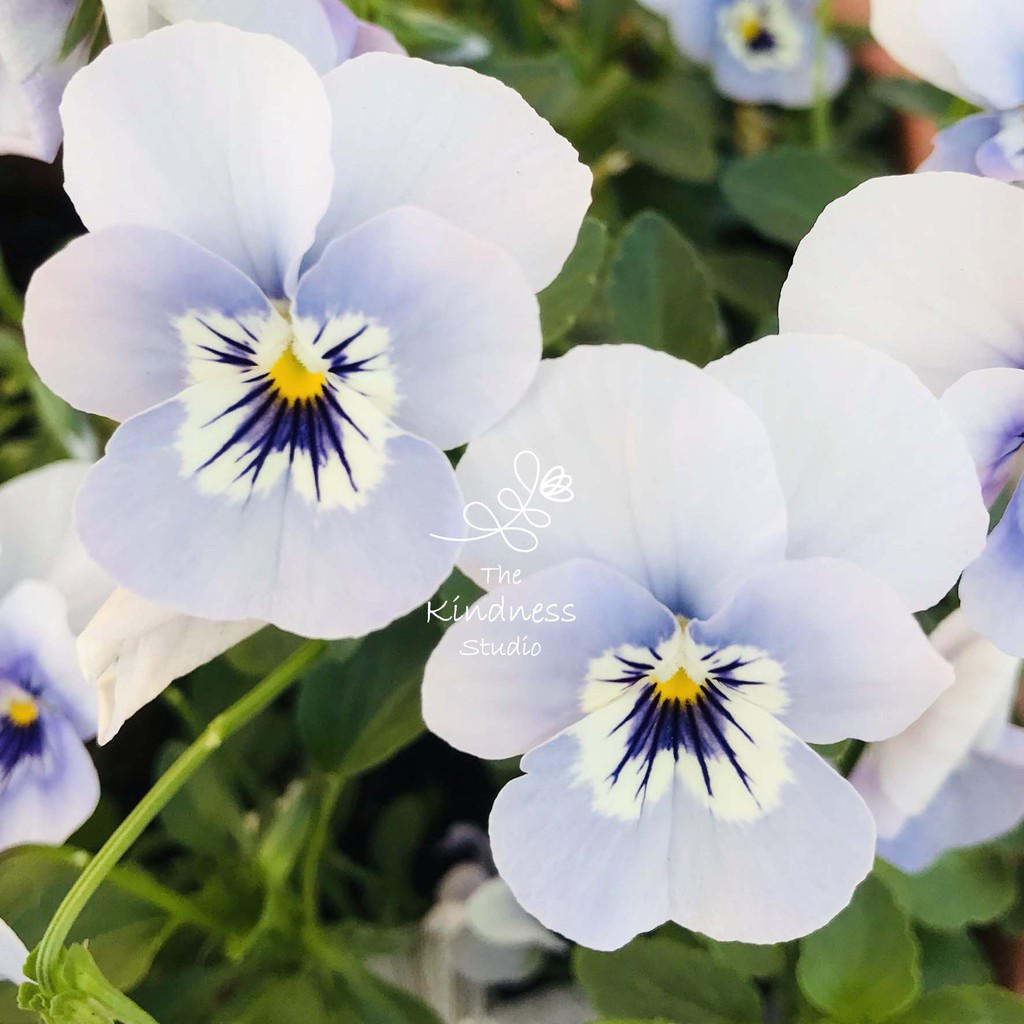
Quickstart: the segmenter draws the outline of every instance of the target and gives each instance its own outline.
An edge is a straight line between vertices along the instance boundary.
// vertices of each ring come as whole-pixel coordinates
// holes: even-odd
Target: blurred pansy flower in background
[[[686,56],[711,68],[717,88],[728,97],[743,103],[770,103],[793,108],[811,107],[817,95],[819,73],[825,94],[834,95],[844,86],[850,71],[849,58],[841,43],[828,37],[819,48],[815,0],[642,0],[645,6],[666,17],[675,43]]]
[[[99,781],[84,744],[96,734],[96,692],[83,676],[76,660],[74,632],[112,586],[82,551],[71,529],[71,501],[89,466],[85,463],[64,462],[33,471],[0,486],[0,850],[28,842],[61,843],[91,816],[99,797]]]
[[[633,345],[581,348],[543,366],[528,397],[501,424],[470,445],[457,471],[467,498],[488,499],[501,487],[516,452],[526,447],[572,475],[577,500],[558,508],[536,551],[514,555],[497,539],[466,546],[459,566],[483,586],[495,564],[525,573],[523,581],[496,589],[447,632],[426,667],[423,711],[429,728],[460,749],[496,760],[525,752],[523,775],[501,791],[491,816],[491,838],[496,866],[523,907],[553,930],[593,949],[612,949],[669,919],[718,939],[770,944],[812,932],[840,911],[872,865],[876,835],[870,812],[851,785],[805,744],[890,737],[912,723],[952,681],[952,669],[931,647],[910,612],[938,601],[984,542],[986,517],[968,451],[936,401],[905,367],[851,340],[823,337],[778,337],[751,345],[704,370]],[[525,633],[530,656],[515,656],[511,645]],[[524,621],[516,609],[545,611]]]
[[[1014,0],[990,0],[982,5],[969,0],[872,0],[871,27],[876,39],[894,59],[921,78],[985,110],[969,116],[936,135],[934,153],[922,164],[921,171],[957,171],[1015,182],[1024,181],[1024,52],[1024,6]]]
[[[62,49],[69,24],[77,6],[77,0],[0,0],[0,154],[12,154],[52,161],[60,148],[62,134],[59,110],[60,98],[70,78],[85,62],[87,55],[81,46],[64,59]]]
[[[1012,830],[1024,816],[1024,730],[1009,722],[1018,689],[1022,660],[1005,654],[970,628],[958,610],[941,623],[930,637],[934,647],[954,666],[955,682],[919,719],[900,735],[868,747],[850,778],[874,813],[879,835],[878,853],[904,871],[921,871],[947,851],[988,841]]]
[[[215,24],[186,23],[110,48],[74,79],[64,98],[66,188],[91,233],[73,242],[37,272],[27,294],[25,326],[31,361],[51,388],[80,409],[125,421],[87,479],[78,502],[78,526],[87,549],[119,583],[156,604],[205,619],[268,621],[305,636],[355,636],[381,627],[425,600],[449,574],[458,549],[430,532],[460,536],[462,499],[444,450],[463,444],[498,419],[525,392],[539,363],[541,344],[536,292],[552,281],[571,250],[589,200],[590,174],[571,147],[511,89],[475,73],[388,54],[367,54],[319,78],[302,54],[277,39]]]
[[[780,319],[784,330],[848,332],[906,363],[933,391],[964,434],[974,459],[987,504],[993,504],[1019,477],[1016,455],[1024,441],[1024,235],[1024,192],[1008,184],[953,172],[874,179],[829,206],[800,246],[781,298]],[[981,557],[967,568],[960,585],[961,607],[970,626],[1008,653],[1024,657],[1024,494],[1017,486]]]

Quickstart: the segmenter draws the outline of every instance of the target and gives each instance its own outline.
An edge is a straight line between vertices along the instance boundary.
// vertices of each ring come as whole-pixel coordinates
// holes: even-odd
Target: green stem
[[[8,275],[5,261],[0,255],[0,316],[13,326],[20,327],[22,323],[24,311],[24,301],[15,288]]]
[[[866,747],[866,743],[861,740],[851,740],[848,746],[843,753],[837,764],[837,770],[843,777],[848,778],[851,773],[860,759]]]
[[[308,641],[232,706],[213,719],[195,742],[184,751],[110,837],[93,859],[88,863],[55,913],[38,947],[37,960],[37,978],[44,990],[52,991],[61,950],[78,916],[109,873],[148,826],[192,776],[225,741],[260,713],[294,682],[327,648],[327,641]]]
[[[827,44],[832,25],[832,0],[818,0],[816,19],[817,28],[814,55],[814,88],[815,98],[812,113],[812,134],[815,147],[823,151],[830,149],[832,144],[831,101],[828,93],[827,72]]]
[[[318,882],[320,863],[330,835],[330,824],[344,785],[343,776],[336,774],[331,774],[323,781],[317,813],[303,859],[301,874],[301,886],[303,911],[306,923],[313,924],[317,920]]]

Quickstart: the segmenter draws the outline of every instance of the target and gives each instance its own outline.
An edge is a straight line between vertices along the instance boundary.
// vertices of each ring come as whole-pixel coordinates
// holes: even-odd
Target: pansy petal
[[[422,603],[448,575],[458,548],[429,536],[457,528],[462,503],[448,460],[434,447],[407,434],[384,438],[382,451],[373,450],[370,481],[350,502],[328,501],[342,485],[337,461],[322,469],[321,500],[313,496],[311,482],[295,483],[300,457],[289,463],[287,443],[273,452],[275,464],[257,484],[241,481],[232,451],[203,474],[204,439],[205,409],[224,409],[223,381],[210,381],[187,390],[178,398],[125,422],[114,435],[103,458],[92,471],[78,498],[78,526],[87,549],[119,582],[148,599],[190,615],[218,620],[261,619],[302,635],[332,637],[360,635],[383,626]],[[271,447],[277,428],[258,441]],[[198,411],[200,427],[189,418]]]
[[[6,594],[19,580],[35,579],[50,582],[67,601],[67,614],[71,628],[75,632],[81,629],[113,588],[113,582],[87,555],[73,529],[72,517],[73,501],[91,465],[83,461],[65,460],[25,473],[0,486],[0,595]]]
[[[0,850],[28,843],[61,844],[90,817],[98,802],[100,790],[98,776],[88,753],[71,722],[59,715],[48,714],[41,719],[45,740],[45,750],[39,761],[27,760],[20,763],[0,788]]]
[[[1006,184],[969,175],[945,173],[874,179],[829,206],[800,245],[780,301],[780,322],[783,332],[837,333],[864,341],[909,365],[937,395],[968,371],[989,366],[1024,366],[1024,297],[1018,269],[1024,260],[1024,192]]]
[[[969,0],[918,0],[921,19],[926,31],[942,49],[955,66],[959,76],[969,86],[969,98],[981,96],[983,105],[1007,111],[1024,103],[1024,70],[1021,66],[1020,55],[1024,48],[1024,8],[1015,0],[989,0],[980,7]]]
[[[166,689],[172,682],[211,660],[262,628],[262,623],[248,620],[240,622],[217,622],[186,616],[154,604],[124,589],[118,589],[112,594],[78,638],[77,647],[81,667],[87,679],[97,687],[99,698],[98,742],[108,743],[127,720]]]
[[[923,11],[935,0],[871,0],[871,30],[876,40],[894,59],[916,75],[947,91],[981,105],[986,104],[964,81],[947,53],[922,20]]]
[[[28,957],[28,950],[15,933],[6,922],[0,920],[0,979],[19,984],[26,980],[23,969],[24,964]]]
[[[407,56],[407,51],[391,32],[378,25],[359,20],[354,45],[349,57],[354,57],[373,52],[381,52]]]
[[[90,231],[123,223],[162,228],[186,237],[230,261],[275,299],[293,288],[302,256],[311,243],[331,190],[330,111],[320,79],[302,55],[280,40],[221,25],[182,23],[106,51],[76,77],[63,96],[66,188]]]
[[[330,207],[319,227],[316,245],[306,264],[320,257],[330,241],[366,220],[396,205],[413,205],[428,210],[509,252],[519,263],[535,292],[554,279],[573,247],[590,199],[591,175],[572,148],[513,89],[473,71],[380,53],[345,63],[324,79],[334,116],[335,185]]]
[[[591,558],[612,566],[649,590],[674,613],[705,617],[722,605],[737,583],[752,570],[781,559],[785,542],[785,512],[766,433],[750,408],[702,370],[662,353],[632,345],[581,346],[562,358],[543,362],[533,387],[512,414],[469,447],[457,470],[466,497],[474,502],[461,567],[481,583],[484,567],[499,564],[529,572],[575,557]],[[546,484],[562,479],[562,489],[547,490]]]
[[[667,18],[673,40],[681,52],[697,62],[706,63],[711,60],[716,36],[716,11],[714,3],[693,3],[688,0],[643,0],[643,6]]]
[[[458,974],[479,986],[492,986],[522,983],[538,972],[541,965],[541,956],[529,946],[496,946],[484,941],[473,931],[467,927],[456,933],[453,939],[449,940],[455,968]]]
[[[854,564],[821,558],[790,562],[754,574],[741,583],[728,605],[708,621],[691,623],[690,632],[699,643],[719,649],[735,645],[756,647],[783,667],[782,685],[788,698],[778,717],[807,742],[828,743],[848,738],[879,739],[892,736],[915,720],[953,680],[953,671],[932,646],[897,594],[885,583]],[[758,703],[757,685],[747,685],[741,695]]]
[[[983,173],[978,162],[979,150],[1002,130],[1002,118],[1000,114],[983,113],[970,116],[936,133],[933,152],[920,166],[920,172],[957,172],[978,175]]]
[[[766,944],[786,941],[806,935],[824,925],[849,903],[854,890],[872,868],[876,835],[870,812],[854,788],[817,755],[783,729],[788,738],[785,753],[789,778],[776,805],[758,818],[732,823],[713,816],[683,786],[676,786],[671,852],[671,917],[681,925],[719,940]]]
[[[768,430],[787,502],[789,539],[787,553],[792,557],[833,556],[857,563],[890,583],[914,611],[935,604],[952,587],[964,566],[982,550],[988,523],[970,456],[958,431],[941,407],[907,368],[862,344],[844,338],[790,335],[764,339],[714,363],[708,370],[753,407]]]
[[[48,705],[72,724],[82,739],[90,739],[96,734],[96,692],[83,676],[78,664],[73,636],[68,625],[67,604],[59,592],[51,585],[34,580],[26,580],[17,584],[0,602],[0,662],[17,657],[22,672],[27,672],[33,688]],[[0,663],[0,678],[4,666]]]
[[[522,396],[540,363],[541,339],[537,301],[516,263],[505,252],[427,212],[407,207],[386,212],[331,243],[317,265],[302,277],[294,304],[295,330],[318,340],[310,344],[317,353],[336,344],[332,324],[370,324],[387,331],[386,356],[393,369],[398,397],[391,419],[400,427],[447,450],[465,443],[495,422]]]
[[[154,30],[166,26],[167,22],[156,13],[152,3],[147,0],[103,0],[103,8],[106,22],[112,42],[121,42],[142,37]]]
[[[583,745],[601,744],[623,715],[617,701],[527,755],[522,764],[527,774],[507,785],[497,797],[489,823],[496,866],[522,907],[550,929],[591,949],[610,950],[622,946],[635,936],[661,924],[670,917],[669,874],[673,802],[670,782],[656,798],[647,799],[639,816],[614,814],[601,806],[590,777],[615,768],[614,760],[605,765],[593,764],[585,771],[581,768]],[[581,851],[586,851],[586,870],[580,870]]]
[[[558,951],[565,949],[565,943],[543,926],[520,906],[506,883],[500,878],[490,878],[479,886],[466,902],[466,917],[469,928],[482,940],[492,946],[503,947],[534,947]]]
[[[1013,457],[1024,442],[1024,370],[998,367],[970,372],[951,387],[942,397],[943,408],[960,430],[974,459],[986,504],[992,504],[1008,482],[1013,469]]]
[[[454,746],[483,757],[502,758],[520,754],[549,739],[584,716],[589,664],[608,650],[627,643],[643,648],[657,644],[675,631],[674,617],[649,593],[614,570],[595,562],[576,560],[561,564],[486,595],[467,610],[432,604],[433,615],[444,621],[459,610],[462,617],[448,629],[427,663],[423,689],[423,713],[429,728]],[[525,650],[530,653],[511,657],[508,652]]]
[[[985,549],[981,556],[965,570],[959,588],[961,606],[968,621],[976,630],[1009,654],[1024,658],[1024,488],[1018,487],[1002,517],[990,535]]]
[[[172,397],[191,382],[183,324],[196,318],[267,316],[272,308],[259,288],[226,260],[171,232],[147,227],[114,227],[80,237],[47,262],[33,276],[26,298],[25,331],[31,362],[49,387],[78,408],[120,421]]]

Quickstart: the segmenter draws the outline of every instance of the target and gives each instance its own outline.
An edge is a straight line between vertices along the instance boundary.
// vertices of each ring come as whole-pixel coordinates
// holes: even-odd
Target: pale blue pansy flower
[[[962,430],[972,453],[987,503],[992,504],[1019,477],[1016,455],[1024,439],[1024,193],[1011,185],[962,174],[936,173],[873,180],[831,205],[801,244],[781,299],[780,318],[784,329],[848,332],[908,364],[943,402],[944,407]],[[1024,657],[1024,493],[1017,487],[981,557],[966,569],[960,587],[962,607],[968,623],[1007,653]]]
[[[574,500],[555,507],[534,551],[514,552],[495,537],[466,545],[459,566],[484,586],[519,571],[450,627],[427,665],[423,710],[429,727],[458,748],[492,759],[522,754],[525,774],[501,791],[490,820],[495,864],[522,906],[549,928],[587,946],[609,950],[669,919],[725,941],[776,942],[811,932],[840,911],[873,862],[875,834],[870,812],[852,787],[805,744],[892,736],[915,720],[952,680],[952,670],[927,642],[910,611],[938,601],[984,541],[986,517],[966,446],[935,400],[906,368],[858,343],[837,337],[784,336],[751,345],[704,370],[632,345],[578,349],[543,366],[527,398],[503,422],[470,445],[457,471],[467,499],[489,502],[506,484],[518,451],[528,450],[571,475]]]
[[[872,0],[871,28],[876,39],[900,63],[924,79],[986,110],[968,117],[937,134],[934,152],[920,168],[927,171],[957,171],[1017,182],[1024,180],[1024,7],[1016,0],[990,0],[982,5],[969,0]]]
[[[79,670],[75,650],[75,633],[113,586],[109,579],[86,557],[71,528],[71,502],[89,466],[84,463],[65,461],[28,473],[0,487],[0,849],[31,842],[61,843],[91,815],[100,794],[97,776],[84,744],[96,734],[96,692]]]
[[[46,382],[75,406],[125,421],[87,479],[78,502],[78,525],[87,549],[121,584],[147,600],[182,613],[219,621],[263,620],[311,637],[357,635],[380,627],[425,600],[449,573],[457,551],[429,535],[460,529],[462,500],[444,449],[461,445],[499,418],[527,388],[540,358],[540,332],[535,292],[551,281],[571,250],[589,198],[590,175],[571,148],[513,90],[473,72],[387,54],[365,54],[320,78],[302,54],[276,39],[219,25],[186,22],[110,48],[74,79],[64,100],[66,187],[91,233],[73,242],[37,272],[28,290],[25,324],[30,357]]]
[[[794,108],[808,107],[815,101],[820,73],[822,89],[829,96],[841,90],[849,75],[849,57],[837,39],[827,38],[819,52],[814,0],[641,0],[646,7],[666,16],[673,39],[681,51],[695,61],[710,66],[719,91],[738,101],[749,103],[771,103]]]
[[[1022,669],[1021,659],[1005,654],[969,627],[959,610],[943,621],[930,636],[935,649],[950,661],[955,671],[955,683],[909,728],[897,736],[868,747],[850,778],[872,810],[879,832],[878,854],[904,870],[914,872],[924,869],[945,852],[991,840],[1013,829],[1024,816],[1024,729],[1009,723]]]

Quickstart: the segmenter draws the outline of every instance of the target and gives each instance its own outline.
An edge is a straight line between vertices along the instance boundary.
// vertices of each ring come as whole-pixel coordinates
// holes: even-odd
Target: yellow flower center
[[[283,352],[271,368],[269,374],[279,396],[291,404],[317,398],[323,392],[326,381],[325,373],[313,372],[306,368],[294,353],[290,344]]]
[[[763,30],[763,26],[761,21],[758,17],[751,15],[743,20],[740,31],[743,41],[748,45],[752,43],[759,37]]]
[[[677,701],[682,704],[694,703],[700,695],[703,689],[703,684],[697,682],[688,674],[684,668],[680,667],[667,679],[663,681],[653,676],[657,698],[663,702]]]
[[[6,715],[7,719],[16,727],[25,728],[35,723],[39,716],[38,707],[34,701],[27,698],[12,700],[9,704]]]

